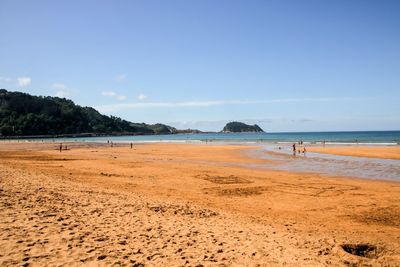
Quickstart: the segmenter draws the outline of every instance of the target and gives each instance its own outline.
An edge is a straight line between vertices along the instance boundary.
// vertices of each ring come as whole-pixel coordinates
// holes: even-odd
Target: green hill
[[[96,110],[90,107],[83,107],[75,105],[73,101],[64,98],[35,96],[19,92],[10,92],[4,89],[0,89],[0,136],[19,136],[42,135],[56,135],[79,134],[87,133],[92,134],[169,134],[176,133],[176,129],[167,125],[159,124],[150,125],[143,123],[133,123],[114,116],[106,116],[101,114]]]
[[[222,132],[228,133],[233,132],[233,133],[242,132],[264,132],[257,124],[253,125],[249,125],[241,122],[230,122],[226,124],[227,125],[223,128]]]

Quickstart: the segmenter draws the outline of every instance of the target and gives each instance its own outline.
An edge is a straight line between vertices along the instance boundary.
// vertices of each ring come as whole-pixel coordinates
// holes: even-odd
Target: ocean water
[[[328,144],[333,144],[337,143],[344,144],[363,144],[400,145],[400,131],[355,131],[353,132],[292,132],[270,133],[212,133],[190,134],[158,135],[125,136],[95,137],[73,138],[60,138],[55,140],[60,141],[100,142],[112,141],[116,143],[121,142],[207,142],[245,142],[287,143],[296,142],[301,140],[306,143],[313,143],[317,144],[324,141]]]

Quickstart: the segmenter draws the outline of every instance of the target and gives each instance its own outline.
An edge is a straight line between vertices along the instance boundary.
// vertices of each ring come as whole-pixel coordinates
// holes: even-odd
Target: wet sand
[[[319,153],[340,155],[344,156],[365,157],[373,158],[392,159],[400,159],[400,146],[362,146],[354,145],[352,146],[332,146],[320,147],[312,146],[307,148],[307,151]]]
[[[80,265],[186,266],[317,266],[363,264],[375,266],[400,266],[400,183],[322,176],[317,174],[258,169],[251,167],[264,161],[248,157],[248,151],[255,147],[234,145],[201,145],[169,144],[137,145],[131,150],[127,144],[111,148],[105,145],[70,143],[67,150],[59,152],[56,144],[10,143],[3,142],[0,146],[0,266],[26,265]]]

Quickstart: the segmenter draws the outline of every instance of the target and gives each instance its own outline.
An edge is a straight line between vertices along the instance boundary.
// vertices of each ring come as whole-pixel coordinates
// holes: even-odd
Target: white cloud
[[[107,112],[124,109],[151,108],[169,108],[192,107],[207,107],[211,106],[234,105],[246,105],[257,104],[280,103],[290,103],[321,102],[344,101],[352,100],[356,100],[353,98],[343,97],[341,98],[286,98],[280,99],[258,100],[223,100],[201,101],[194,101],[172,102],[139,102],[133,103],[115,104],[99,106],[97,107],[100,111]]]
[[[65,84],[59,83],[55,83],[51,85],[53,86],[52,87],[56,89],[64,90],[68,88],[67,87]]]
[[[116,75],[114,79],[118,82],[120,82],[126,79],[126,75],[124,74],[120,74]]]
[[[25,87],[30,85],[31,83],[31,78],[29,77],[18,77],[17,80],[18,85],[21,87]]]
[[[112,91],[104,91],[101,93],[103,96],[112,97],[116,96],[116,93]]]
[[[137,99],[142,101],[143,100],[147,98],[147,96],[143,94],[139,94],[137,98]]]
[[[57,92],[56,92],[55,96],[58,97],[63,98],[67,98],[70,94],[68,92],[61,90]]]
[[[117,99],[117,100],[122,101],[126,99],[126,96],[117,94],[116,92],[112,91],[103,91],[101,94],[104,96]]]

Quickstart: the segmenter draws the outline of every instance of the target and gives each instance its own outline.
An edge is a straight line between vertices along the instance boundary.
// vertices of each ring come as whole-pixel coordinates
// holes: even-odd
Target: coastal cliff
[[[109,116],[103,115],[93,108],[76,105],[73,101],[64,98],[45,96],[35,96],[20,92],[11,92],[4,89],[0,89],[0,136],[68,136],[81,136],[82,134],[87,136],[112,135],[171,134],[178,132],[175,128],[164,124],[155,124],[135,123],[113,116]]]

